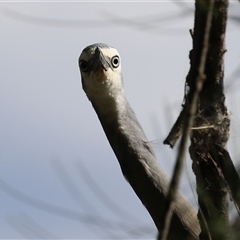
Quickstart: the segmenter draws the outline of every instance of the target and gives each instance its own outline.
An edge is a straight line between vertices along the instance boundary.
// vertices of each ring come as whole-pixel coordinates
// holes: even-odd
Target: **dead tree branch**
[[[190,155],[193,161],[193,170],[196,176],[198,199],[200,211],[198,215],[202,231],[200,235],[200,239],[230,239],[230,228],[228,214],[227,193],[228,191],[225,179],[222,173],[219,163],[219,150],[216,145],[223,149],[225,148],[229,135],[230,120],[225,103],[225,98],[223,86],[224,74],[224,53],[226,52],[225,45],[225,34],[227,19],[228,0],[215,1],[214,4],[210,35],[208,45],[207,57],[204,74],[206,79],[202,90],[199,96],[196,117],[195,115],[194,127],[211,126],[215,128],[210,128],[194,130],[191,137]],[[192,62],[190,71],[186,82],[192,90],[194,87],[194,80],[199,73],[198,68],[201,51],[204,47],[203,40],[207,18],[209,6],[209,1],[197,0],[196,6],[194,32],[193,41]]]
[[[175,166],[173,175],[166,200],[165,208],[162,216],[164,229],[162,233],[162,240],[166,240],[168,235],[172,214],[173,207],[175,203],[176,194],[179,185],[184,158],[186,151],[187,146],[188,138],[191,132],[191,128],[193,124],[195,114],[196,114],[198,98],[203,86],[205,79],[205,68],[207,57],[208,50],[209,46],[209,38],[211,26],[213,11],[214,0],[211,0],[209,6],[207,10],[206,17],[205,29],[203,37],[203,47],[201,52],[197,78],[194,82],[195,85],[192,92],[191,90],[187,99],[188,103],[186,109],[180,113],[180,118],[184,112],[185,113],[184,118],[185,116],[185,124],[182,124],[183,131],[178,153]]]
[[[183,109],[173,128],[164,143],[173,146],[184,127],[183,121],[190,117],[188,113],[188,109],[191,105],[192,96],[199,90],[199,83],[203,84],[197,100],[196,108],[191,137],[191,145],[189,149],[190,154],[193,161],[193,170],[196,176],[199,207],[199,211],[198,215],[202,232],[199,239],[215,239],[219,240],[224,239],[230,239],[231,235],[228,214],[227,194],[229,190],[237,204],[239,200],[239,194],[237,188],[233,185],[232,174],[238,187],[240,181],[226,148],[226,144],[229,136],[230,119],[225,104],[225,98],[223,86],[224,74],[224,53],[226,52],[225,45],[225,33],[227,20],[228,0],[216,0],[212,1],[206,0],[196,0],[195,18],[193,40],[193,48],[190,54],[190,60],[191,66],[186,80],[186,84],[189,89],[186,95]],[[205,51],[206,58],[205,64],[202,60]],[[203,81],[198,81],[199,77]]]

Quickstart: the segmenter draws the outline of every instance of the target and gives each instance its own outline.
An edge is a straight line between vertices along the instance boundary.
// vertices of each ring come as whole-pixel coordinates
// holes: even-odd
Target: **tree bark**
[[[225,240],[231,238],[231,230],[228,217],[228,212],[227,193],[230,192],[235,202],[239,208],[240,202],[240,195],[239,190],[240,182],[239,177],[236,171],[226,148],[226,144],[229,137],[230,120],[225,103],[224,86],[223,88],[224,72],[225,34],[227,20],[228,0],[196,0],[195,17],[193,39],[193,48],[190,52],[190,61],[191,67],[186,79],[186,89],[185,102],[182,110],[177,120],[164,143],[173,147],[183,131],[185,122],[191,116],[189,114],[193,97],[199,92],[193,124],[191,136],[191,144],[189,149],[190,155],[193,161],[193,170],[196,176],[199,208],[198,217],[200,222],[201,230],[200,239],[208,239]],[[204,49],[206,56],[205,62],[202,61],[204,54]]]
[[[191,145],[189,149],[191,157],[193,161],[193,170],[196,176],[199,208],[198,215],[202,232],[199,239],[211,239],[222,240],[230,239],[230,228],[228,216],[228,206],[227,199],[228,187],[221,168],[221,162],[220,149],[225,150],[229,134],[230,119],[225,104],[225,98],[223,85],[224,75],[224,53],[226,52],[225,45],[225,34],[227,19],[228,0],[215,0],[212,14],[210,35],[209,36],[208,49],[204,75],[204,81],[203,88],[199,95],[196,115],[194,121],[193,131],[191,137]],[[195,20],[193,40],[193,49],[191,53],[191,67],[187,79],[187,84],[190,88],[189,95],[196,88],[195,84],[195,80],[199,74],[199,69],[201,52],[204,47],[204,35],[207,22],[207,15],[210,4],[210,0],[196,0]]]

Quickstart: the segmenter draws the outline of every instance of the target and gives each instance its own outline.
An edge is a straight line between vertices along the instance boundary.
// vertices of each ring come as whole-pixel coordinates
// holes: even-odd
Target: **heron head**
[[[122,89],[121,61],[119,54],[117,50],[105,44],[94,44],[86,47],[82,52],[79,58],[79,65],[82,81],[82,86],[89,99],[91,100],[95,97],[104,96],[108,96],[116,93],[117,90]]]

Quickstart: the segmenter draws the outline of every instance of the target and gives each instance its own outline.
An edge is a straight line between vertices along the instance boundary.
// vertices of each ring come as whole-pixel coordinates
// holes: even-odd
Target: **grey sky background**
[[[194,2],[147,2],[143,3],[83,2],[61,2],[12,3],[0,2],[0,58],[1,62],[0,81],[0,164],[0,238],[60,238],[64,239],[115,238],[144,238],[153,239],[156,235],[156,229],[147,212],[123,177],[118,163],[108,143],[95,113],[81,88],[78,64],[78,57],[85,46],[98,42],[106,43],[118,49],[122,59],[125,93],[155,150],[161,165],[170,176],[177,152],[162,144],[179,112],[183,98],[185,77],[189,69],[188,55],[192,45],[189,29],[193,27]],[[235,163],[239,160],[240,120],[239,104],[240,100],[239,87],[240,40],[239,24],[231,19],[228,24],[226,63],[226,93],[228,107],[232,118],[231,135],[228,147]],[[196,205],[189,183],[189,177],[194,185],[190,166],[184,174],[181,190],[191,203]],[[109,202],[93,194],[94,186],[89,178],[93,178],[101,188],[114,202]],[[240,6],[239,1],[230,1],[230,16],[239,16]],[[122,208],[111,208],[111,204],[117,204]],[[6,183],[19,191],[13,191]],[[185,160],[191,165],[189,157]]]

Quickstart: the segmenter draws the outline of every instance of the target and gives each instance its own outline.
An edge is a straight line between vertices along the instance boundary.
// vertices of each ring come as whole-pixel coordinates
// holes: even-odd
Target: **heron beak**
[[[104,56],[102,52],[98,46],[95,50],[94,56],[93,56],[92,60],[92,64],[91,69],[93,72],[97,72],[99,68],[100,68],[106,71],[109,69],[107,68],[112,68],[111,65],[110,60],[105,57]]]

